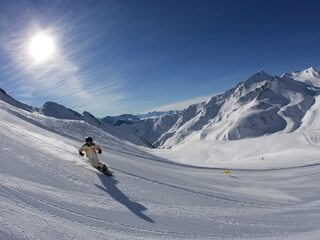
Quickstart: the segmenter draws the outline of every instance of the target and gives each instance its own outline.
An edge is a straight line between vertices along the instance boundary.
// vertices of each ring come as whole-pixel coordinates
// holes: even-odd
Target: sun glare
[[[55,47],[53,39],[49,36],[43,33],[40,33],[36,35],[31,39],[29,47],[29,52],[33,59],[37,62],[42,62],[46,60],[51,56],[53,55],[55,51]]]

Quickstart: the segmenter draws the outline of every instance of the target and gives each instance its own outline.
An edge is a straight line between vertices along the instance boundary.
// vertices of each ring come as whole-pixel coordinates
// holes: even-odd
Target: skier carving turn
[[[92,166],[105,174],[109,176],[112,176],[112,173],[105,164],[101,163],[98,159],[97,153],[100,154],[102,154],[102,150],[99,145],[95,144],[92,137],[87,137],[85,140],[85,142],[79,150],[79,154],[82,156],[84,156],[84,152],[83,154],[84,151],[91,165]]]

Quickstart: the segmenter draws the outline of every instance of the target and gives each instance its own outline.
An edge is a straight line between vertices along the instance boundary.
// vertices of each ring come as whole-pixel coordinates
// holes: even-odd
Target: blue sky
[[[148,0],[54,1],[0,1],[0,87],[16,98],[33,106],[41,106],[47,101],[54,101],[81,112],[86,110],[99,117],[124,113],[140,113],[156,109],[160,110],[174,108],[207,98],[214,94],[228,89],[261,69],[272,74],[281,74],[313,66],[320,68],[320,32],[318,12],[320,1],[304,1],[242,0],[226,1]],[[44,32],[54,40],[56,50],[54,55],[41,64],[33,62],[27,50],[31,40],[39,32]]]

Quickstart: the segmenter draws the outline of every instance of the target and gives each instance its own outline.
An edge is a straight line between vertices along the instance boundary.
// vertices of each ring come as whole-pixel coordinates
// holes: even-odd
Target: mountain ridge
[[[315,102],[314,98],[317,93],[313,90],[309,89],[309,85],[304,84],[302,81],[298,81],[287,76],[278,77],[269,75],[264,72],[258,72],[246,81],[242,82],[235,87],[223,93],[212,98],[204,105],[196,105],[198,109],[191,118],[189,115],[190,120],[183,124],[168,131],[169,136],[159,140],[161,141],[158,145],[166,148],[170,148],[182,142],[192,134],[198,133],[198,139],[227,140],[235,140],[250,137],[255,137],[282,131],[289,132],[296,130],[301,125],[301,121],[306,112]]]

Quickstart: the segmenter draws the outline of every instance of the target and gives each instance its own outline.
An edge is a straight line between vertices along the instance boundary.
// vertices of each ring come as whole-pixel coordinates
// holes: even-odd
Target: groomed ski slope
[[[73,138],[69,127],[77,123],[67,122],[54,128],[54,120],[50,131],[35,125],[18,116],[18,109],[13,115],[6,105],[0,107],[0,139],[1,143],[0,174],[0,239],[39,239],[43,240],[56,239],[98,240],[105,239],[289,239],[320,239],[320,165],[314,161],[312,166],[302,166],[305,159],[301,160],[301,166],[276,170],[232,170],[231,176],[224,176],[222,169],[197,168],[178,164],[156,158],[126,143],[111,147],[99,136],[104,153],[99,158],[114,170],[115,178],[109,178],[92,169],[76,152],[81,143],[76,132]],[[61,132],[63,136],[53,132]]]

